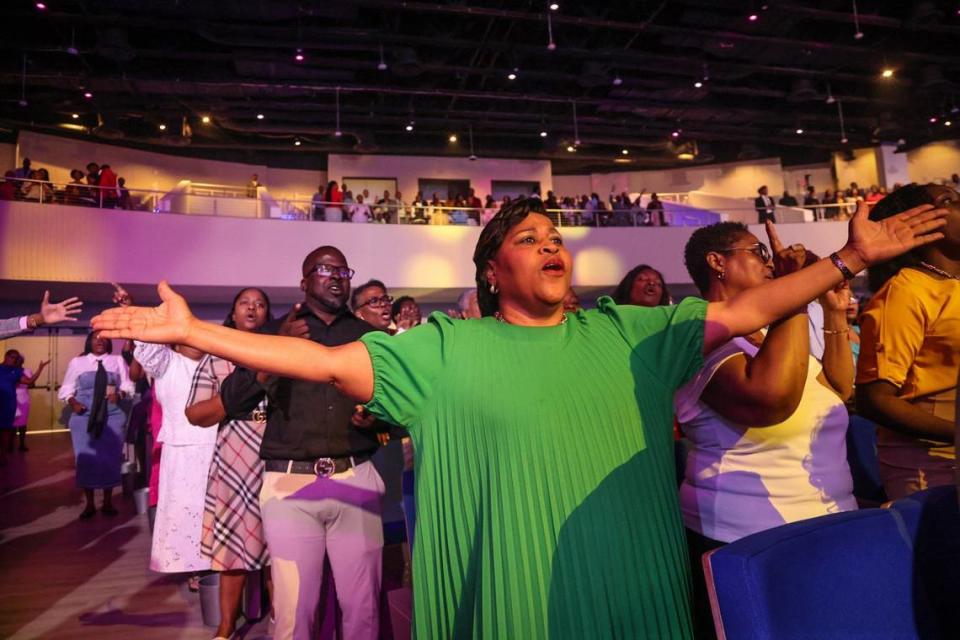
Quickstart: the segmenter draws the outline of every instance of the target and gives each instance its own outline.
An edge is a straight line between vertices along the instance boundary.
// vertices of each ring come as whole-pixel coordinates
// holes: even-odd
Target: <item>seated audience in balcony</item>
[[[548,190],[546,199],[544,202],[545,207],[549,210],[556,210],[560,209],[560,204],[558,199],[553,190]]]
[[[365,224],[371,222],[372,214],[369,205],[364,202],[364,195],[358,195],[356,202],[349,207],[350,222]]]
[[[758,196],[755,200],[755,206],[758,216],[758,223],[763,224],[768,220],[776,223],[775,212],[775,204],[773,200],[768,194],[768,189],[765,184],[757,189]]]
[[[470,188],[468,192],[468,196],[466,199],[466,206],[473,210],[476,215],[476,218],[479,222],[479,210],[482,208],[483,204],[479,197],[477,196],[474,188]]]
[[[659,271],[648,265],[642,264],[630,270],[622,279],[612,294],[613,300],[618,304],[628,304],[649,307],[671,304],[671,298],[663,277]]]
[[[429,217],[427,214],[427,202],[424,198],[422,192],[417,192],[416,196],[412,204],[412,217],[410,221],[413,224],[429,224]]]
[[[809,353],[806,306],[747,336],[732,339],[707,355],[702,369],[675,393],[675,411],[684,435],[692,441],[679,494],[682,518],[686,527],[694,584],[694,614],[697,637],[711,637],[712,624],[700,559],[703,553],[757,532],[791,522],[857,508],[850,471],[844,454],[848,415],[843,402],[852,393],[853,369],[845,317],[849,289],[840,292],[832,291],[822,296],[828,334],[823,368]],[[741,223],[723,222],[695,230],[686,246],[684,257],[688,272],[705,299],[711,302],[732,299],[741,293],[802,269],[812,257],[801,245],[782,246],[771,223],[767,230],[775,256]]]
[[[126,188],[125,184],[126,184],[125,178],[121,177],[118,177],[117,182],[117,190],[118,196],[117,207],[121,209],[127,210],[131,209],[132,202],[131,199],[130,190]]]
[[[880,201],[883,198],[883,194],[881,194],[879,188],[875,185],[870,185],[867,191],[865,198],[866,202],[870,204],[873,204]]]
[[[495,215],[498,210],[498,207],[492,195],[487,194],[486,202],[484,203],[481,218],[481,225],[485,226]]]
[[[391,310],[391,317],[395,325],[397,334],[402,333],[420,324],[422,319],[421,310],[415,299],[409,296],[402,296],[394,301]]]
[[[395,201],[391,196],[389,190],[384,190],[382,197],[377,200],[373,213],[376,221],[386,223],[396,223],[397,219],[397,210]]]
[[[356,202],[352,191],[344,187],[343,192],[343,202],[345,209],[345,211],[349,212],[349,207]]]
[[[18,197],[20,181],[16,177],[16,172],[13,170],[9,170],[5,172],[3,183],[0,183],[0,200],[14,200]]]
[[[798,205],[798,201],[788,190],[784,190],[783,194],[779,201],[779,204],[784,206],[795,207]]]
[[[451,206],[454,207],[450,212],[450,223],[456,225],[466,225],[470,219],[470,218],[466,209],[466,203],[463,197],[458,194],[454,200]]]
[[[820,202],[825,205],[834,205],[838,204],[840,196],[839,189],[836,193],[830,189],[826,189]],[[823,207],[823,219],[836,219],[840,208],[833,206]]]
[[[450,223],[450,215],[448,211],[444,209],[445,203],[440,200],[437,193],[433,193],[432,197],[427,208],[427,217],[430,225],[446,225]]]
[[[807,187],[803,202],[804,206],[812,211],[814,222],[822,218],[822,210],[814,205],[820,205],[820,201],[816,196],[816,191],[813,185]]]
[[[650,201],[647,205],[648,218],[647,216],[647,224],[654,226],[668,226],[665,220],[664,211],[664,206],[657,193],[653,192],[651,195]]]
[[[246,196],[249,198],[256,198],[258,193],[258,189],[261,185],[258,174],[253,174],[248,182],[246,186]]]
[[[78,206],[81,205],[90,206],[95,204],[95,200],[90,188],[85,181],[85,174],[80,169],[74,169],[70,171],[71,182],[67,184],[65,191],[64,198],[66,204]]]
[[[859,188],[858,183],[854,181],[850,183],[850,186],[846,190],[843,195],[847,198],[851,198],[855,199],[864,197],[863,191]]]
[[[100,188],[100,200],[102,208],[115,208],[119,195],[117,189],[118,181],[118,177],[109,164],[103,164],[100,168],[98,184]]]
[[[857,372],[856,400],[859,413],[878,424],[878,450],[881,478],[888,497],[894,500],[931,486],[953,484],[955,467],[954,418],[960,357],[960,221],[960,194],[946,186],[909,184],[885,197],[872,208],[870,219],[882,220],[921,204],[933,204],[950,210],[942,239],[882,265],[876,265],[869,270],[870,287],[876,293],[860,315],[861,341]]]
[[[324,219],[329,222],[341,222],[343,218],[343,210],[341,206],[344,200],[343,195],[336,181],[330,181],[327,186],[323,199],[324,203]]]
[[[33,171],[31,167],[31,158],[23,158],[22,164],[20,168],[14,171],[14,177],[20,179],[27,179],[31,178]]]
[[[86,166],[87,174],[87,184],[93,186],[99,186],[99,179],[100,167],[97,163],[93,162],[89,162]]]
[[[573,226],[578,224],[579,215],[578,208],[575,198],[567,196],[569,197],[564,197],[560,205],[562,219],[565,226]]]
[[[33,171],[29,181],[23,181],[21,188],[21,198],[25,200],[38,202],[49,203],[53,202],[55,194],[54,185],[50,181],[48,171],[44,167]]]
[[[324,201],[325,199],[324,186],[320,184],[317,191],[313,196],[311,202],[311,218],[315,221],[324,221]]]

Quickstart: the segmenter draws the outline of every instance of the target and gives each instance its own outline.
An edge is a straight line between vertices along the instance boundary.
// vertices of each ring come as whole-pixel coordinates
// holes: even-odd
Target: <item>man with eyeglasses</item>
[[[325,555],[329,560],[342,618],[343,638],[378,638],[383,536],[381,513],[384,483],[370,459],[379,446],[375,429],[359,429],[351,424],[355,403],[331,385],[262,375],[239,367],[222,383],[221,396],[228,418],[249,418],[264,397],[268,399],[265,431],[260,453],[265,462],[264,481],[260,496],[261,514],[270,554],[274,586],[275,640],[315,638]],[[285,317],[267,324],[262,330],[334,346],[350,343],[376,328],[351,313],[347,305],[354,273],[341,251],[329,245],[313,250],[303,261],[300,287],[305,297]]]

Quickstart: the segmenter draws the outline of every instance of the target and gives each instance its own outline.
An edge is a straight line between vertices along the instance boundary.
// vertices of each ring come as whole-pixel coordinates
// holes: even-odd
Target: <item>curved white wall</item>
[[[353,224],[158,214],[0,201],[0,280],[153,283],[165,278],[176,284],[200,286],[291,286],[299,283],[301,259],[313,248],[327,243],[340,247],[357,273],[355,283],[378,277],[392,288],[455,289],[474,285],[473,251],[480,229],[473,227],[358,225]],[[669,283],[690,283],[682,261],[683,247],[694,228],[564,228],[562,232],[575,259],[574,286],[614,286],[632,266],[642,262],[660,268]],[[843,223],[822,222],[814,224],[783,224],[780,233],[786,243],[801,242],[822,256],[840,246],[846,234]],[[760,227],[751,227],[762,238]]]

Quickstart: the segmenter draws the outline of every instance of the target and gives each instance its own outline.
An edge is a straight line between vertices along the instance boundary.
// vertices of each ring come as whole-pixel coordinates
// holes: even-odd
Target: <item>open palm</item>
[[[944,235],[936,230],[947,224],[943,218],[947,211],[942,209],[936,209],[931,205],[922,205],[879,221],[871,221],[868,216],[869,209],[865,202],[861,201],[856,212],[849,222],[849,246],[869,265],[880,263],[907,252],[918,247],[941,239]]]
[[[190,328],[195,320],[184,298],[172,290],[165,281],[157,286],[162,302],[158,307],[139,307],[131,306],[110,308],[92,319],[93,328],[109,338],[133,339],[147,342],[173,344],[183,343],[189,334]]]

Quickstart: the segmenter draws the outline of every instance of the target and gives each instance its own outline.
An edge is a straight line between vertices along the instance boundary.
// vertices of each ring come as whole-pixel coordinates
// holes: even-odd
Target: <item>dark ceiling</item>
[[[0,123],[7,127],[64,132],[63,123],[86,128],[72,133],[128,145],[283,166],[324,167],[328,152],[467,156],[475,155],[552,159],[555,173],[676,166],[679,147],[696,141],[697,163],[778,156],[787,164],[824,161],[838,148],[904,140],[907,147],[953,136],[960,75],[960,3],[860,0],[858,39],[850,1],[785,2],[756,0],[558,1],[559,9],[551,12],[548,1],[475,0],[449,3],[375,0],[47,0],[43,11],[32,1],[4,2],[4,36],[0,41]],[[842,105],[848,145],[842,145],[838,106]],[[885,66],[895,70],[892,79],[880,77]]]

